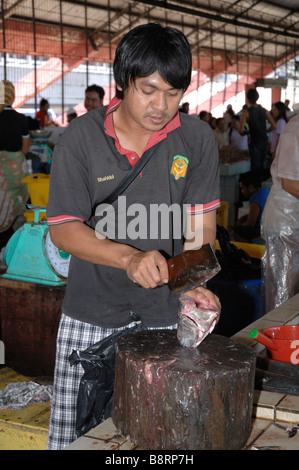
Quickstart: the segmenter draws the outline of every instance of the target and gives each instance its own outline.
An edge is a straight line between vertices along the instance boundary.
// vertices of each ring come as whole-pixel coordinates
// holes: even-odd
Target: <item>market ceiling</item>
[[[193,57],[193,68],[211,79],[224,72],[249,76],[254,80],[266,76],[287,60],[299,54],[299,0],[273,0],[269,1],[251,0],[186,0],[182,1],[170,0],[92,0],[2,0],[2,32],[0,42],[2,52],[59,58],[63,58],[65,73],[86,60],[101,62],[112,62],[117,44],[122,36],[132,27],[149,22],[157,22],[178,28],[184,32],[191,44]]]

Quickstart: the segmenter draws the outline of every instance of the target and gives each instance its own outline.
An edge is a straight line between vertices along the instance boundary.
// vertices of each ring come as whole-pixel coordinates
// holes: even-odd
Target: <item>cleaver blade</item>
[[[220,265],[210,244],[204,244],[201,248],[194,250],[187,250],[181,254],[167,260],[169,275],[168,285],[171,293],[182,293],[195,288],[203,284],[215,276],[221,269]]]

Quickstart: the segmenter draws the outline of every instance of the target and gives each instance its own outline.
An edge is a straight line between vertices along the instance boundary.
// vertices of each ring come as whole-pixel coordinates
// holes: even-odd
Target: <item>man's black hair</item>
[[[43,98],[40,100],[40,105],[39,103],[40,108],[41,108],[47,104],[49,104],[48,100],[47,100]]]
[[[116,85],[116,97],[123,100],[124,93],[132,82],[134,84],[137,78],[147,77],[156,72],[170,85],[176,89],[186,90],[190,84],[192,67],[192,58],[190,46],[184,34],[178,30],[170,27],[163,27],[162,25],[154,23],[138,26],[130,31],[125,35],[117,46],[113,68]]]
[[[283,118],[287,123],[286,108],[286,107],[284,103],[280,101],[273,104],[273,105],[277,110],[279,114],[278,115],[278,119]]]
[[[247,93],[247,97],[248,101],[252,104],[254,104],[258,101],[259,97],[259,94],[255,88],[250,88]]]
[[[206,117],[209,113],[208,112],[203,110],[204,111],[200,111],[199,116],[199,117],[201,120]]]
[[[105,93],[104,88],[95,84],[88,86],[85,91],[85,93],[88,92],[94,92],[94,91],[98,93],[101,100],[103,100]]]

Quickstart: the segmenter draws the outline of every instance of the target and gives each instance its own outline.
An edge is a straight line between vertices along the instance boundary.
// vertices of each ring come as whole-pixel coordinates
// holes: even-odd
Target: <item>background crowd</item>
[[[246,96],[246,103],[241,110],[235,112],[229,104],[222,117],[214,117],[211,112],[203,110],[194,117],[206,122],[214,131],[220,154],[225,150],[231,149],[248,153],[251,164],[251,172],[240,177],[240,198],[249,200],[249,213],[238,218],[230,234],[233,240],[252,243],[257,241],[266,244],[266,251],[263,262],[267,280],[267,310],[279,305],[282,301],[299,291],[299,163],[299,116],[289,110],[289,100],[274,102],[270,111],[258,103],[259,97],[257,89],[250,89]],[[32,158],[40,160],[34,153],[34,141],[32,131],[41,131],[52,128],[56,141],[53,137],[43,146],[52,149],[63,128],[59,127],[51,115],[48,99],[42,98],[34,119],[27,117],[12,108],[15,96],[14,85],[9,81],[3,81],[4,89],[4,103],[0,104],[0,246],[2,252],[12,234],[24,223],[24,204],[30,202],[27,185],[21,180],[32,171]],[[103,106],[105,91],[101,86],[91,85],[85,89],[84,104],[87,113]],[[76,110],[72,107],[66,111],[67,125],[78,116]],[[178,112],[190,114],[189,103],[183,102]],[[265,180],[270,181],[271,190],[262,186]],[[37,168],[37,172],[43,172],[42,165]]]

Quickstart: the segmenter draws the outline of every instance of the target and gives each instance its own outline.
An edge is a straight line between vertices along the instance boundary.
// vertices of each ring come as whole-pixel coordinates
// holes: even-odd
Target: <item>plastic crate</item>
[[[27,184],[28,190],[31,200],[31,204],[36,205],[43,206],[47,206],[48,202],[49,192],[49,187],[50,175],[42,174],[37,173],[37,174],[28,175],[22,179],[22,182]]]
[[[31,210],[29,210],[24,212],[24,217],[26,218],[26,222],[29,223],[34,222],[35,218],[35,211]],[[46,217],[45,213],[40,213],[39,216],[39,221],[45,219],[46,219]]]
[[[261,259],[265,251],[265,245],[260,244],[248,243],[232,241],[230,243],[234,245],[239,249],[241,249],[245,251],[250,257],[258,259]],[[218,240],[216,240],[216,242],[215,246],[216,250],[220,250],[220,245]]]

